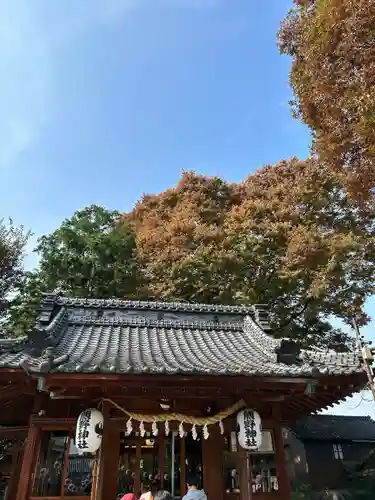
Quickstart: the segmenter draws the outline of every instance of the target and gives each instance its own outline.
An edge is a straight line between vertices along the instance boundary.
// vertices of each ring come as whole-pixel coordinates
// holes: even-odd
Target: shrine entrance
[[[200,434],[195,441],[190,434],[181,439],[177,432],[171,432],[169,436],[161,434],[155,437],[146,432],[144,437],[137,436],[128,437],[122,432],[120,436],[120,446],[117,479],[117,495],[119,499],[125,492],[133,491],[138,497],[143,493],[149,490],[154,481],[161,488],[169,491],[175,497],[182,497],[186,492],[186,481],[189,474],[197,475],[201,480],[203,485],[202,443]]]
[[[285,476],[284,452],[280,426],[263,430],[261,447],[255,451],[249,452],[239,447],[234,419],[226,421],[224,435],[220,433],[219,427],[213,427],[207,440],[199,431],[196,436],[187,428],[181,439],[177,424],[167,435],[161,427],[157,436],[153,436],[150,428],[142,437],[138,430],[129,436],[125,435],[126,422],[110,421],[106,428],[100,450],[95,454],[79,453],[75,445],[75,421],[68,428],[62,423],[59,429],[48,430],[59,426],[53,423],[32,427],[30,431],[35,431],[35,444],[26,494],[16,500],[61,500],[68,497],[72,500],[109,500],[120,499],[126,492],[133,491],[137,497],[150,489],[151,484],[155,481],[158,487],[169,491],[175,499],[180,499],[186,494],[186,483],[190,474],[199,477],[209,499],[228,500],[247,500],[253,497],[259,500],[283,500],[288,498]]]

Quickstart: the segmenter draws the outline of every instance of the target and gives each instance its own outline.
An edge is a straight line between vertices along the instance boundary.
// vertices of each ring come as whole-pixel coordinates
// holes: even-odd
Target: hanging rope
[[[186,415],[179,413],[164,413],[152,415],[147,415],[139,413],[134,413],[123,408],[112,400],[108,398],[104,398],[100,401],[109,403],[122,412],[130,418],[139,422],[144,422],[148,423],[172,421],[177,421],[193,425],[204,426],[218,423],[229,416],[235,413],[246,406],[245,402],[242,399],[235,404],[213,416],[201,418]]]

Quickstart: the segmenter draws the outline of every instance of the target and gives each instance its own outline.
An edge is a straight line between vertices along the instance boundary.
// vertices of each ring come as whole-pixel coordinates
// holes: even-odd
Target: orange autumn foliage
[[[222,180],[185,172],[177,186],[157,195],[146,195],[123,220],[130,223],[136,234],[138,255],[147,283],[149,297],[229,304],[244,303],[265,303],[270,306],[275,328],[285,336],[287,328],[290,335],[318,344],[329,336],[331,344],[341,344],[343,339],[340,333],[322,319],[332,314],[345,320],[360,311],[366,297],[373,293],[373,278],[375,270],[375,246],[373,222],[375,207],[371,201],[359,203],[349,196],[340,176],[313,160],[302,161],[294,159],[260,169],[239,184],[228,183]]]
[[[342,174],[352,197],[363,199],[373,196],[375,185],[375,0],[294,0],[295,6],[282,23],[279,35],[279,45],[281,52],[292,56],[292,66],[290,79],[295,98],[292,103],[295,116],[310,127],[313,133],[313,151],[319,154],[320,161],[324,161],[337,172]]]

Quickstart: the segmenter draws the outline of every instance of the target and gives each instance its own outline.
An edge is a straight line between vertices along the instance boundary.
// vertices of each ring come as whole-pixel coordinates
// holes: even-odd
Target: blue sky
[[[229,180],[240,180],[262,165],[295,155],[304,157],[308,155],[309,135],[307,129],[292,119],[288,105],[291,96],[288,84],[289,59],[279,56],[276,44],[276,33],[281,20],[291,5],[291,0],[271,0],[264,2],[249,0],[82,0],[70,1],[48,0],[0,0],[0,61],[2,69],[0,90],[0,216],[9,217],[33,230],[36,236],[50,232],[79,208],[94,203],[128,211],[144,192],[159,192],[176,183],[183,169],[193,169],[204,174],[222,176]],[[363,401],[354,411],[366,413],[368,404]],[[349,410],[358,403],[347,403],[344,411]],[[36,261],[29,255],[27,264],[31,265]]]

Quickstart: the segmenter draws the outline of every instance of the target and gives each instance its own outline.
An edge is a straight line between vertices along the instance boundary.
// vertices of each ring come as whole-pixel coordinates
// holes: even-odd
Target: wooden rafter
[[[19,394],[21,391],[21,389],[19,385],[10,384],[6,386],[1,388],[0,389],[0,400],[5,400],[11,398],[15,395]]]
[[[24,394],[34,394],[35,390],[32,386],[23,384],[9,384],[0,388],[0,401],[4,401],[13,399],[18,396],[20,396]]]

